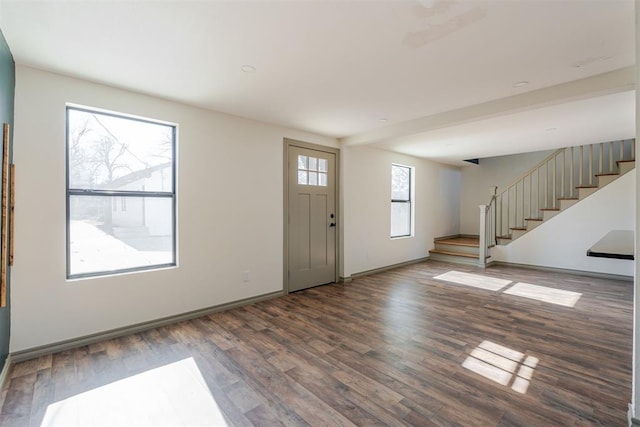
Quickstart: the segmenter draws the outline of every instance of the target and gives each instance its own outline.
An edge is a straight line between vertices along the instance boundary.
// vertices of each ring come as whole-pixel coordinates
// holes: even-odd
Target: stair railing
[[[496,222],[491,226],[484,224],[485,232],[489,233],[485,240],[485,251],[500,238],[509,238],[513,229],[526,229],[528,219],[542,219],[544,210],[558,210],[560,199],[576,199],[578,194],[577,187],[596,187],[596,175],[618,174],[618,161],[635,160],[635,140],[631,139],[592,144],[558,149],[517,179],[504,190],[496,194],[489,205],[483,205],[488,211],[484,213],[485,221],[490,219]]]
[[[480,205],[480,222],[479,245],[479,258],[478,265],[484,268],[487,264],[487,259],[490,254],[490,248],[496,245],[496,197],[497,187],[490,187],[490,202],[486,205]]]

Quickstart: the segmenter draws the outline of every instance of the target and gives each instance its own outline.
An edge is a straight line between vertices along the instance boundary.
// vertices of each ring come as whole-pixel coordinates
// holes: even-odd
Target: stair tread
[[[511,235],[507,235],[505,236],[496,236],[496,239],[501,239],[510,240],[512,239]]]
[[[558,211],[561,209],[557,208],[542,208],[539,210],[544,211]]]
[[[577,197],[562,197],[560,198],[556,199],[558,200],[579,200],[579,198]]]
[[[544,219],[542,218],[525,218],[526,221],[544,221]]]
[[[576,188],[598,188],[598,186],[594,185],[588,185],[584,186],[576,186]]]
[[[446,251],[434,249],[435,250],[430,250],[429,253],[441,254],[444,255],[459,256],[469,258],[474,258],[478,259],[480,255],[474,254],[463,253],[448,251]]]
[[[511,230],[527,230],[527,228],[525,227],[510,227]]]
[[[611,173],[605,173],[595,174],[596,177],[603,176],[615,176],[620,174],[618,173],[613,172]]]
[[[434,241],[435,244],[442,244],[458,246],[473,247],[479,247],[479,239],[465,238],[454,238],[450,239],[443,239]]]
[[[631,163],[636,161],[634,160],[620,160],[616,161],[616,163]]]

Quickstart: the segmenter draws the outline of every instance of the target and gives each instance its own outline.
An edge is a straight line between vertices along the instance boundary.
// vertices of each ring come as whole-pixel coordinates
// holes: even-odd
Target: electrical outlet
[[[249,282],[250,280],[250,274],[249,270],[245,270],[247,271],[243,271],[242,276],[242,280],[245,282]]]

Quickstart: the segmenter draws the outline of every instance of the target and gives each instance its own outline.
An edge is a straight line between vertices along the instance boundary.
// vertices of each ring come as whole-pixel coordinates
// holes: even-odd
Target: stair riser
[[[460,264],[471,265],[478,265],[478,259],[472,258],[462,257],[458,257],[450,255],[432,253],[429,257],[430,259],[440,261]]]
[[[599,188],[580,188],[578,189],[579,199],[581,200],[594,193]]]
[[[497,244],[503,246],[508,244],[511,243],[512,239],[505,239],[497,238]]]
[[[559,211],[542,211],[543,213],[543,218],[545,222],[559,213]]]
[[[477,247],[464,246],[458,245],[454,245],[438,243],[438,241],[435,241],[435,249],[438,250],[463,253],[477,255],[479,254],[479,248]]]
[[[560,200],[560,209],[563,210],[564,210],[572,206],[578,202],[580,200]]]
[[[539,226],[544,221],[533,221],[529,220],[528,222],[527,220],[527,231],[530,231]]]
[[[514,240],[518,238],[527,233],[527,230],[511,230],[512,240]]]
[[[615,180],[620,176],[618,175],[607,175],[603,176],[598,176],[597,179],[599,188],[609,184]]]
[[[635,162],[621,162],[623,163],[619,163],[619,171],[620,175],[624,174],[634,169],[635,167]]]

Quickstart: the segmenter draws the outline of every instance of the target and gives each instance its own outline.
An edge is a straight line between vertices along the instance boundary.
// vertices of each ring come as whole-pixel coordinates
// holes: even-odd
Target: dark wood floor
[[[324,286],[264,302],[20,363],[13,367],[8,385],[3,391],[0,424],[8,426],[41,426],[49,405],[145,371],[189,358],[194,360],[228,425],[314,425],[567,426],[624,426],[631,395],[632,312],[633,283],[496,266],[483,270],[437,262],[427,262],[357,279],[350,283]],[[575,307],[567,307],[502,293],[450,283],[433,278],[439,274],[454,270],[582,293]],[[497,372],[503,375],[503,384],[489,377]],[[467,367],[488,366],[489,370],[474,370]]]

